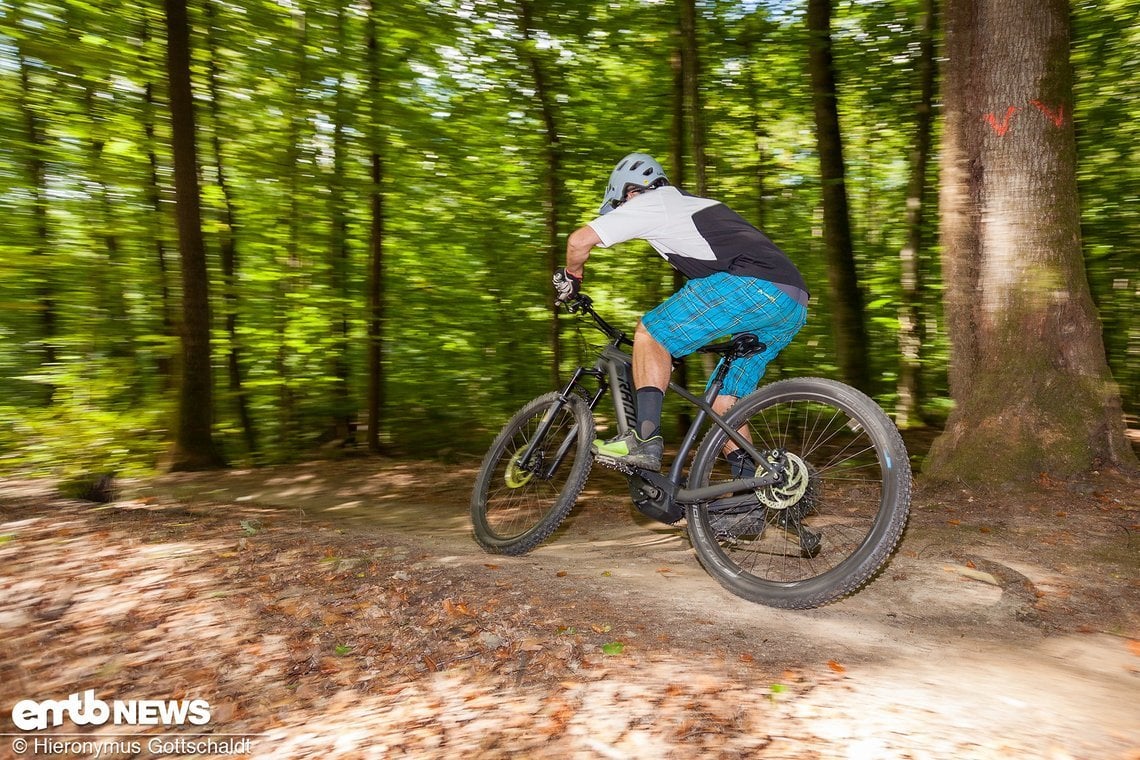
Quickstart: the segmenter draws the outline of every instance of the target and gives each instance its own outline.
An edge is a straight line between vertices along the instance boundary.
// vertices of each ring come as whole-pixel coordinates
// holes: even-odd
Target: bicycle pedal
[[[635,468],[625,463],[621,462],[609,457],[595,455],[595,461],[596,463],[625,475],[630,476],[637,474],[639,471]]]

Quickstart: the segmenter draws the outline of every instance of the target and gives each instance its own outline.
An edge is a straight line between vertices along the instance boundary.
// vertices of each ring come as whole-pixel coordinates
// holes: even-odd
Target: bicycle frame
[[[671,381],[668,387],[699,410],[682,441],[667,474],[638,470],[635,474],[651,485],[664,491],[670,503],[681,505],[697,504],[740,491],[751,491],[776,483],[783,474],[783,469],[754,447],[751,441],[729,425],[711,406],[719,394],[734,356],[725,351],[725,358],[702,396],[697,396]],[[579,367],[560,392],[563,402],[576,395],[585,396],[591,411],[595,411],[608,390],[613,390],[613,405],[619,434],[624,434],[635,422],[636,408],[633,393],[632,356],[621,349],[622,345],[633,345],[624,333],[609,325],[593,308],[588,298],[580,295],[570,310],[584,310],[594,321],[598,329],[610,339],[593,368]],[[754,477],[738,479],[695,489],[683,488],[684,466],[706,422],[720,427],[735,444],[748,453],[759,469]],[[574,427],[542,476],[548,476],[559,466],[573,444],[576,431]],[[534,441],[542,440],[558,409],[552,407],[540,425]],[[599,387],[592,394],[583,384],[584,377],[593,377]],[[534,443],[520,457],[521,462],[530,462],[533,453]]]

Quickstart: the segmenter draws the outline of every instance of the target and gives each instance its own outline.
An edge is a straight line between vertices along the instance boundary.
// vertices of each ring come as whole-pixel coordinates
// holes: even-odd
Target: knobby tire
[[[486,552],[516,556],[529,552],[553,533],[570,512],[587,480],[593,463],[591,447],[595,432],[591,410],[581,398],[553,392],[534,399],[517,412],[499,433],[484,458],[471,496],[470,513],[476,541]],[[555,416],[536,452],[537,464],[528,469],[518,461],[539,431],[547,414],[552,411]],[[552,473],[545,470],[569,435],[574,439],[564,459]]]
[[[796,378],[773,383],[738,401],[725,417],[732,429],[746,427],[753,443],[762,451],[785,451],[798,457],[807,483],[775,508],[767,506],[775,500],[770,491],[744,507],[735,507],[728,513],[711,511],[708,504],[688,507],[687,528],[701,564],[729,591],[750,601],[781,608],[804,609],[822,606],[857,591],[885,565],[901,537],[909,510],[911,471],[905,446],[895,425],[870,398],[848,385],[820,378]],[[707,433],[696,454],[688,482],[691,489],[732,478],[722,449],[728,436],[716,426]],[[805,552],[799,532],[820,537],[817,545]]]

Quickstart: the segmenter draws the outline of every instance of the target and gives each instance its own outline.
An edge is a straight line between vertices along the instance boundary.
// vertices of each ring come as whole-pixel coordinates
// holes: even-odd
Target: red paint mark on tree
[[[1054,123],[1055,127],[1060,127],[1065,123],[1064,104],[1059,104],[1055,112],[1039,100],[1034,99],[1029,102],[1039,110]]]
[[[1004,118],[999,125],[996,115],[991,112],[986,114],[985,118],[987,122],[996,134],[1000,137],[1004,137],[1011,125],[1011,117],[1018,109],[1011,105],[1007,110]]]

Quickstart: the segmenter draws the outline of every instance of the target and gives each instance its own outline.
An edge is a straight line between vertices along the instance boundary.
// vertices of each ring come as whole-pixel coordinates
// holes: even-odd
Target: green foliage
[[[514,407],[549,387],[551,311],[544,249],[544,128],[522,42],[517,0],[394,0],[378,8],[380,84],[371,85],[367,50],[368,4],[314,0],[296,3],[191,2],[194,88],[198,104],[198,148],[214,323],[215,433],[230,462],[286,461],[333,441],[337,417],[362,418],[365,404],[371,153],[378,137],[384,163],[385,385],[381,441],[396,451],[452,456],[481,449]],[[75,0],[23,0],[0,8],[0,463],[10,470],[131,473],[160,465],[168,444],[178,373],[179,284],[161,10],[149,5],[98,5]],[[820,191],[799,3],[702,1],[698,9],[712,193],[763,227],[801,265],[815,296],[808,326],[770,369],[770,376],[835,373],[820,225]],[[533,33],[525,51],[540,57],[558,111],[564,233],[591,218],[612,161],[632,149],[668,154],[676,21],[670,5],[649,0],[534,0]],[[897,315],[908,147],[912,136],[917,1],[837,3],[835,45],[852,217],[881,401],[889,401],[898,364]],[[1127,400],[1140,398],[1140,335],[1134,318],[1140,218],[1135,202],[1138,108],[1135,90],[1136,2],[1076,3],[1075,67],[1088,272],[1104,319],[1109,358]],[[595,254],[587,287],[608,316],[630,327],[672,287],[669,267],[645,246],[629,245]],[[937,260],[932,246],[927,253],[926,406],[945,410],[948,346],[941,328]],[[564,372],[586,356],[572,318],[563,316]],[[232,289],[226,287],[220,251],[232,239],[237,265]],[[238,411],[243,400],[257,432],[257,449],[249,448]],[[238,350],[241,389],[231,388],[226,367],[231,350]],[[341,223],[347,259],[343,269],[334,254]]]

